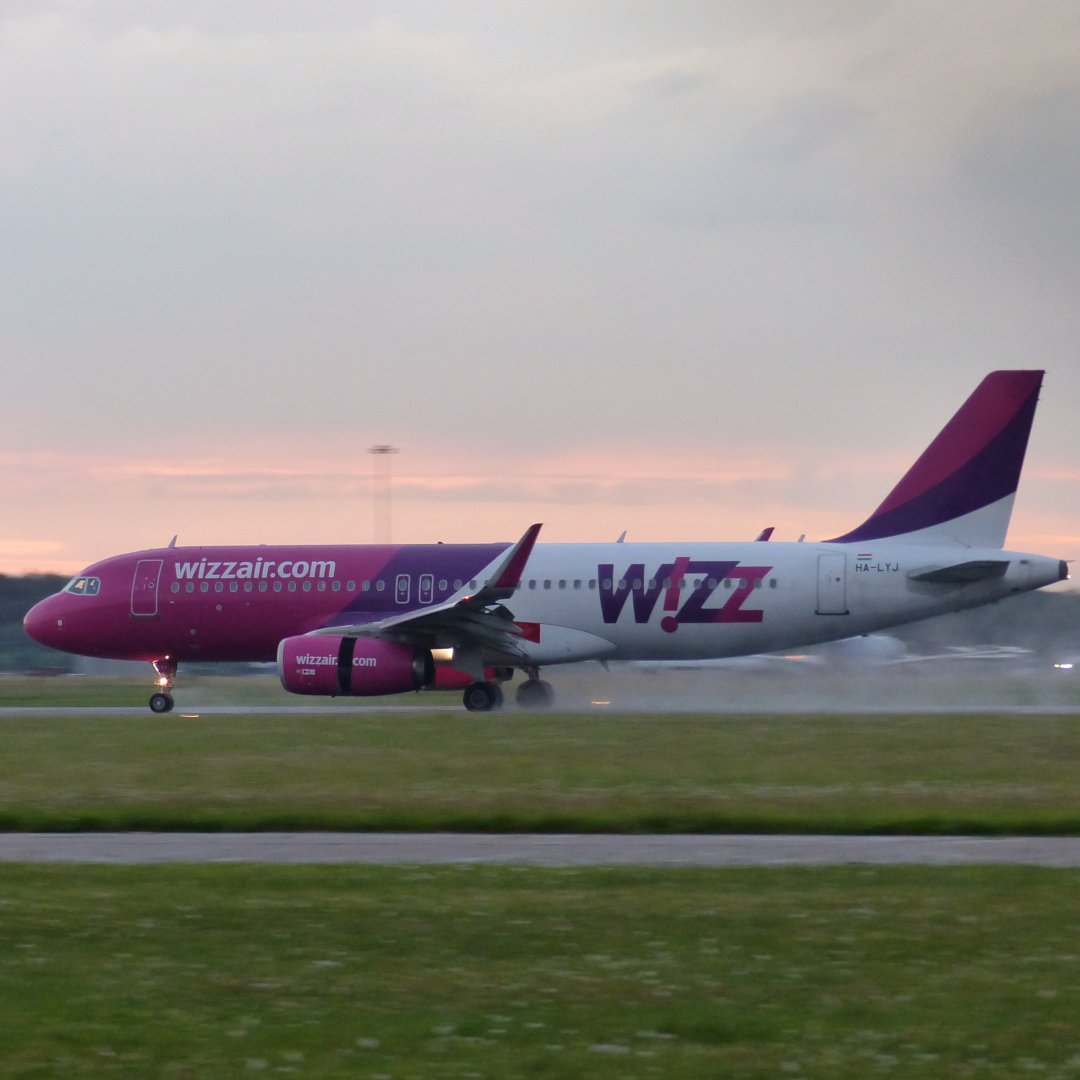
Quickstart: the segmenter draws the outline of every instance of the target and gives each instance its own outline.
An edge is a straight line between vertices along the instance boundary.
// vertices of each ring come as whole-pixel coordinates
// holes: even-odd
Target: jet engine
[[[277,659],[279,676],[285,689],[296,694],[339,696],[343,695],[364,696],[399,693],[419,689],[433,682],[435,677],[434,664],[430,651],[402,644],[374,639],[316,635],[303,635],[284,639],[279,643]]]

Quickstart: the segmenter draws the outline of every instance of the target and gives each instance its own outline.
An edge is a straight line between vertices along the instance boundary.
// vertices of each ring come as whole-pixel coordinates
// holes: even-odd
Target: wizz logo
[[[613,564],[599,564],[598,569],[599,594],[602,616],[605,623],[616,623],[630,599],[634,621],[640,625],[649,622],[662,596],[660,628],[672,634],[683,624],[728,623],[753,623],[763,621],[764,612],[759,609],[745,609],[743,604],[772,567],[740,565],[737,561],[707,561],[680,557],[658,567],[653,575],[646,577],[644,563],[630,565],[622,576],[616,580]],[[729,580],[734,584],[724,587],[731,593],[721,607],[705,607],[722,583]]]

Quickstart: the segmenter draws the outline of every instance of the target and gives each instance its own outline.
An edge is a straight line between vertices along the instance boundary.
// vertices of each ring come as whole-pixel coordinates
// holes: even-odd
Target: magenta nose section
[[[24,617],[23,624],[25,632],[37,643],[62,650],[64,635],[64,619],[57,611],[56,597],[48,597],[31,608]]]

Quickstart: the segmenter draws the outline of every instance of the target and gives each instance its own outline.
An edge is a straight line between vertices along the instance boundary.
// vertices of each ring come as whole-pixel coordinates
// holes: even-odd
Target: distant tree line
[[[952,646],[977,645],[1014,646],[1028,649],[1053,661],[1068,658],[1080,659],[1080,591],[1029,592],[979,608],[943,616],[887,631],[906,643],[910,651],[917,654],[940,653]]]
[[[22,625],[23,616],[38,601],[62,588],[68,582],[66,577],[50,574],[33,574],[24,576],[12,576],[0,575],[0,672],[39,670],[75,670],[78,661],[76,657],[41,646],[27,636]]]

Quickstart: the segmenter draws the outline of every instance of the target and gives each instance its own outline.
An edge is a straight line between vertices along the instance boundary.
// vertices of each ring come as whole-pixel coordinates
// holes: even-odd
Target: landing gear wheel
[[[177,669],[177,663],[171,659],[166,657],[151,662],[157,676],[156,683],[160,689],[149,698],[149,709],[156,714],[163,714],[171,711],[174,706],[174,701],[170,692],[172,688]]]
[[[159,714],[170,712],[174,706],[174,700],[170,693],[159,692],[153,694],[149,700],[149,706],[152,712]]]
[[[463,700],[464,705],[467,710],[484,712],[498,710],[503,705],[503,696],[501,688],[496,683],[486,682],[474,682],[464,691]]]
[[[550,709],[554,701],[554,690],[550,683],[536,678],[530,678],[517,687],[516,698],[517,705],[522,708],[537,710],[545,710]]]

